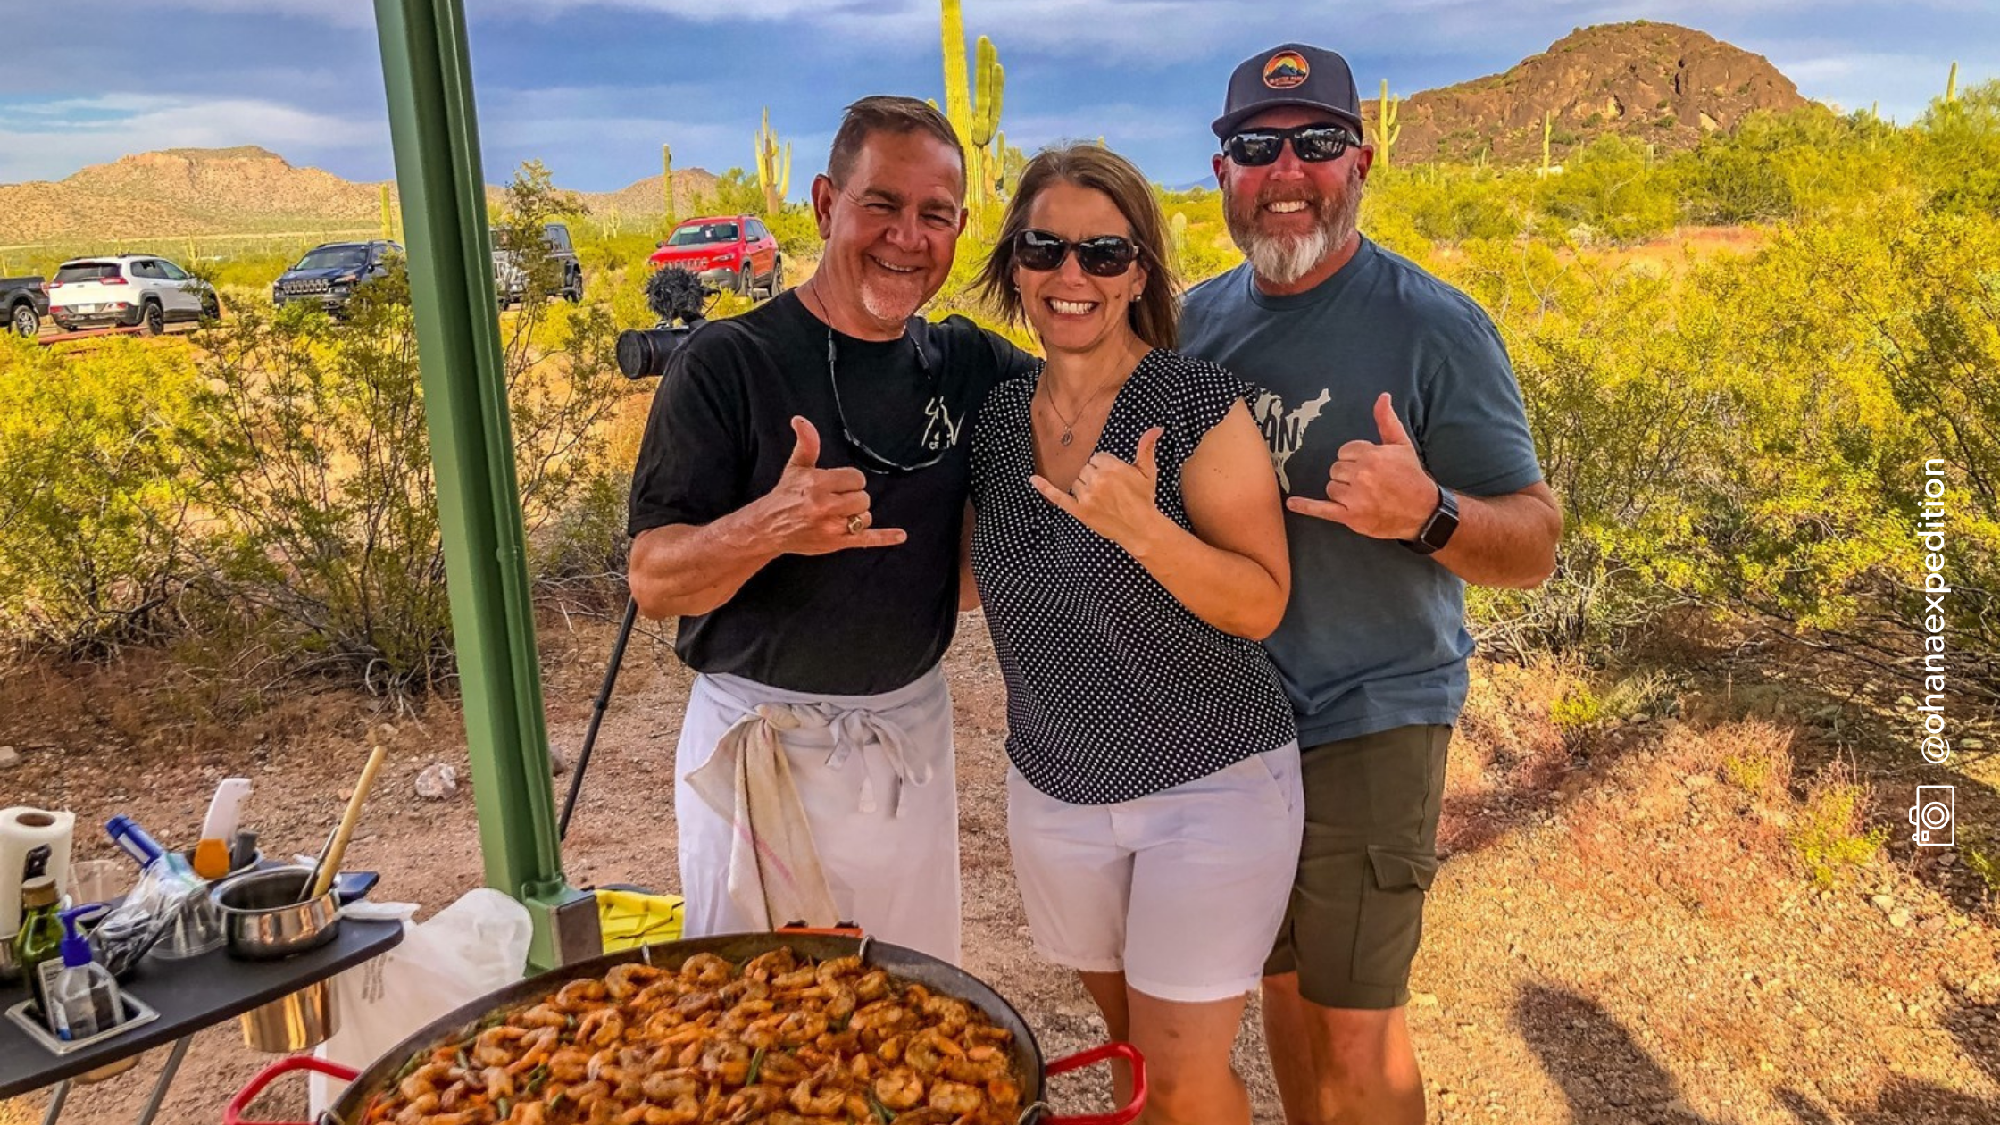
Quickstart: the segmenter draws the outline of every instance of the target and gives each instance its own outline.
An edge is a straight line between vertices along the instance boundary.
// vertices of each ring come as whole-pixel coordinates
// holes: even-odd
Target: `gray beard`
[[[1260,280],[1282,287],[1296,283],[1331,254],[1347,244],[1356,229],[1361,198],[1361,178],[1354,173],[1337,200],[1312,203],[1320,222],[1309,232],[1295,236],[1266,236],[1256,229],[1254,219],[1242,220],[1231,199],[1225,198],[1224,211],[1228,230]]]

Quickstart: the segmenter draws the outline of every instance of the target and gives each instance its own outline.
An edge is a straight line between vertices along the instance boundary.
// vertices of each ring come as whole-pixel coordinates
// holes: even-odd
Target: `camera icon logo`
[[[1908,810],[1907,818],[1915,827],[1913,842],[1920,847],[1946,847],[1955,845],[1955,791],[1952,785],[1919,785],[1917,789],[1916,803]]]

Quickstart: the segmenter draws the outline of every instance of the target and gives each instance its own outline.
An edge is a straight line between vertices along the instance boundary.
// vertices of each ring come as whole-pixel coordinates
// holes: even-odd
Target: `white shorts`
[[[698,796],[685,778],[709,760],[726,730],[759,704],[792,708],[804,725],[782,733],[781,740],[835,904],[843,915],[880,940],[918,950],[956,964],[960,957],[960,883],[951,700],[941,672],[935,668],[911,684],[880,696],[807,696],[727,675],[699,675],[694,681],[676,755],[676,809],[686,938],[756,929],[727,894],[733,827]]]
[[[1123,972],[1131,989],[1171,1002],[1202,1003],[1235,997],[1257,988],[1294,882],[1304,827],[1299,747],[1292,743],[1175,788],[1113,805],[1073,805],[1039,792],[1011,767],[1008,772],[1009,834],[1015,869],[1035,945],[1045,958],[1084,972]]]

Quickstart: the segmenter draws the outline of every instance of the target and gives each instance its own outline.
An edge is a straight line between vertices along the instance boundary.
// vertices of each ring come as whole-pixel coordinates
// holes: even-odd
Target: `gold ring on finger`
[[[865,513],[858,513],[849,517],[846,523],[847,532],[852,535],[858,535],[866,525],[867,519]]]

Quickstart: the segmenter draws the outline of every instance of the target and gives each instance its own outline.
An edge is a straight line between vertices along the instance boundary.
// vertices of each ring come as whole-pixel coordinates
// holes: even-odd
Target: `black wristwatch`
[[[1428,555],[1440,550],[1447,545],[1459,525],[1459,512],[1455,496],[1448,490],[1439,485],[1439,498],[1437,506],[1426,521],[1414,539],[1401,541],[1405,547],[1419,554]]]

